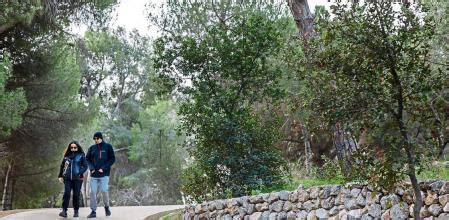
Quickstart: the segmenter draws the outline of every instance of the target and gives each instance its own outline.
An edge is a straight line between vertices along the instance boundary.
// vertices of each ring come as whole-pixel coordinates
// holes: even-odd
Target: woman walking
[[[87,164],[84,151],[77,141],[72,141],[66,149],[64,153],[64,157],[61,164],[58,177],[60,182],[64,184],[64,190],[62,208],[63,210],[58,215],[62,217],[67,217],[67,211],[69,204],[71,191],[73,191],[73,203],[74,213],[73,217],[79,217],[79,211],[80,191],[83,180],[83,175],[87,168]]]

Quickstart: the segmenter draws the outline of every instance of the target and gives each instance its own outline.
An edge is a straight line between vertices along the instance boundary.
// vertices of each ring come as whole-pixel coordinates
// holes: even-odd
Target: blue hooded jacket
[[[87,164],[86,159],[84,153],[78,152],[72,152],[63,158],[62,163],[61,161],[60,169],[58,177],[61,177],[65,179],[72,180],[79,180],[87,169]]]

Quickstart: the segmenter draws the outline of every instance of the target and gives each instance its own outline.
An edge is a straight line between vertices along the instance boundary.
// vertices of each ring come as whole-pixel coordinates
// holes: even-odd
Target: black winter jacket
[[[114,151],[112,145],[107,143],[103,141],[99,144],[97,146],[97,144],[90,146],[86,155],[86,158],[90,172],[94,171],[96,171],[90,175],[93,177],[100,177],[109,176],[111,167],[115,161],[115,156]],[[99,168],[103,170],[103,173],[98,172]]]
[[[65,157],[64,157],[61,163],[58,177],[63,177],[64,179],[75,180],[81,179],[83,174],[87,169],[87,162],[84,153],[78,152],[72,152]]]

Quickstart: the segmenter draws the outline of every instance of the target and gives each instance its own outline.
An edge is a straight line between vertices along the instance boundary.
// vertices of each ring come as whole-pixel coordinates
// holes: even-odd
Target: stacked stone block
[[[287,191],[276,192],[259,195],[206,202],[201,204],[186,206],[183,215],[184,220],[199,220],[208,219],[227,220],[286,219],[290,220],[313,219],[327,219],[332,220],[355,219],[369,220],[374,219],[404,219],[413,218],[413,192],[410,184],[403,184],[397,187],[394,192],[376,191],[364,184],[348,184],[344,186],[334,185],[308,188],[300,187],[293,192]],[[442,219],[449,219],[449,182],[443,181],[431,181],[420,183],[421,191],[424,202],[420,214],[425,220]]]

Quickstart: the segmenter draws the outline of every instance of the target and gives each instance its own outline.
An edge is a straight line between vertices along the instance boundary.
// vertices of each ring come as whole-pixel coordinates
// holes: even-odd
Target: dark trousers
[[[64,190],[62,207],[64,211],[67,211],[69,204],[71,191],[73,191],[73,206],[74,210],[79,210],[80,194],[80,193],[82,182],[81,180],[73,180],[65,179],[64,182]]]

